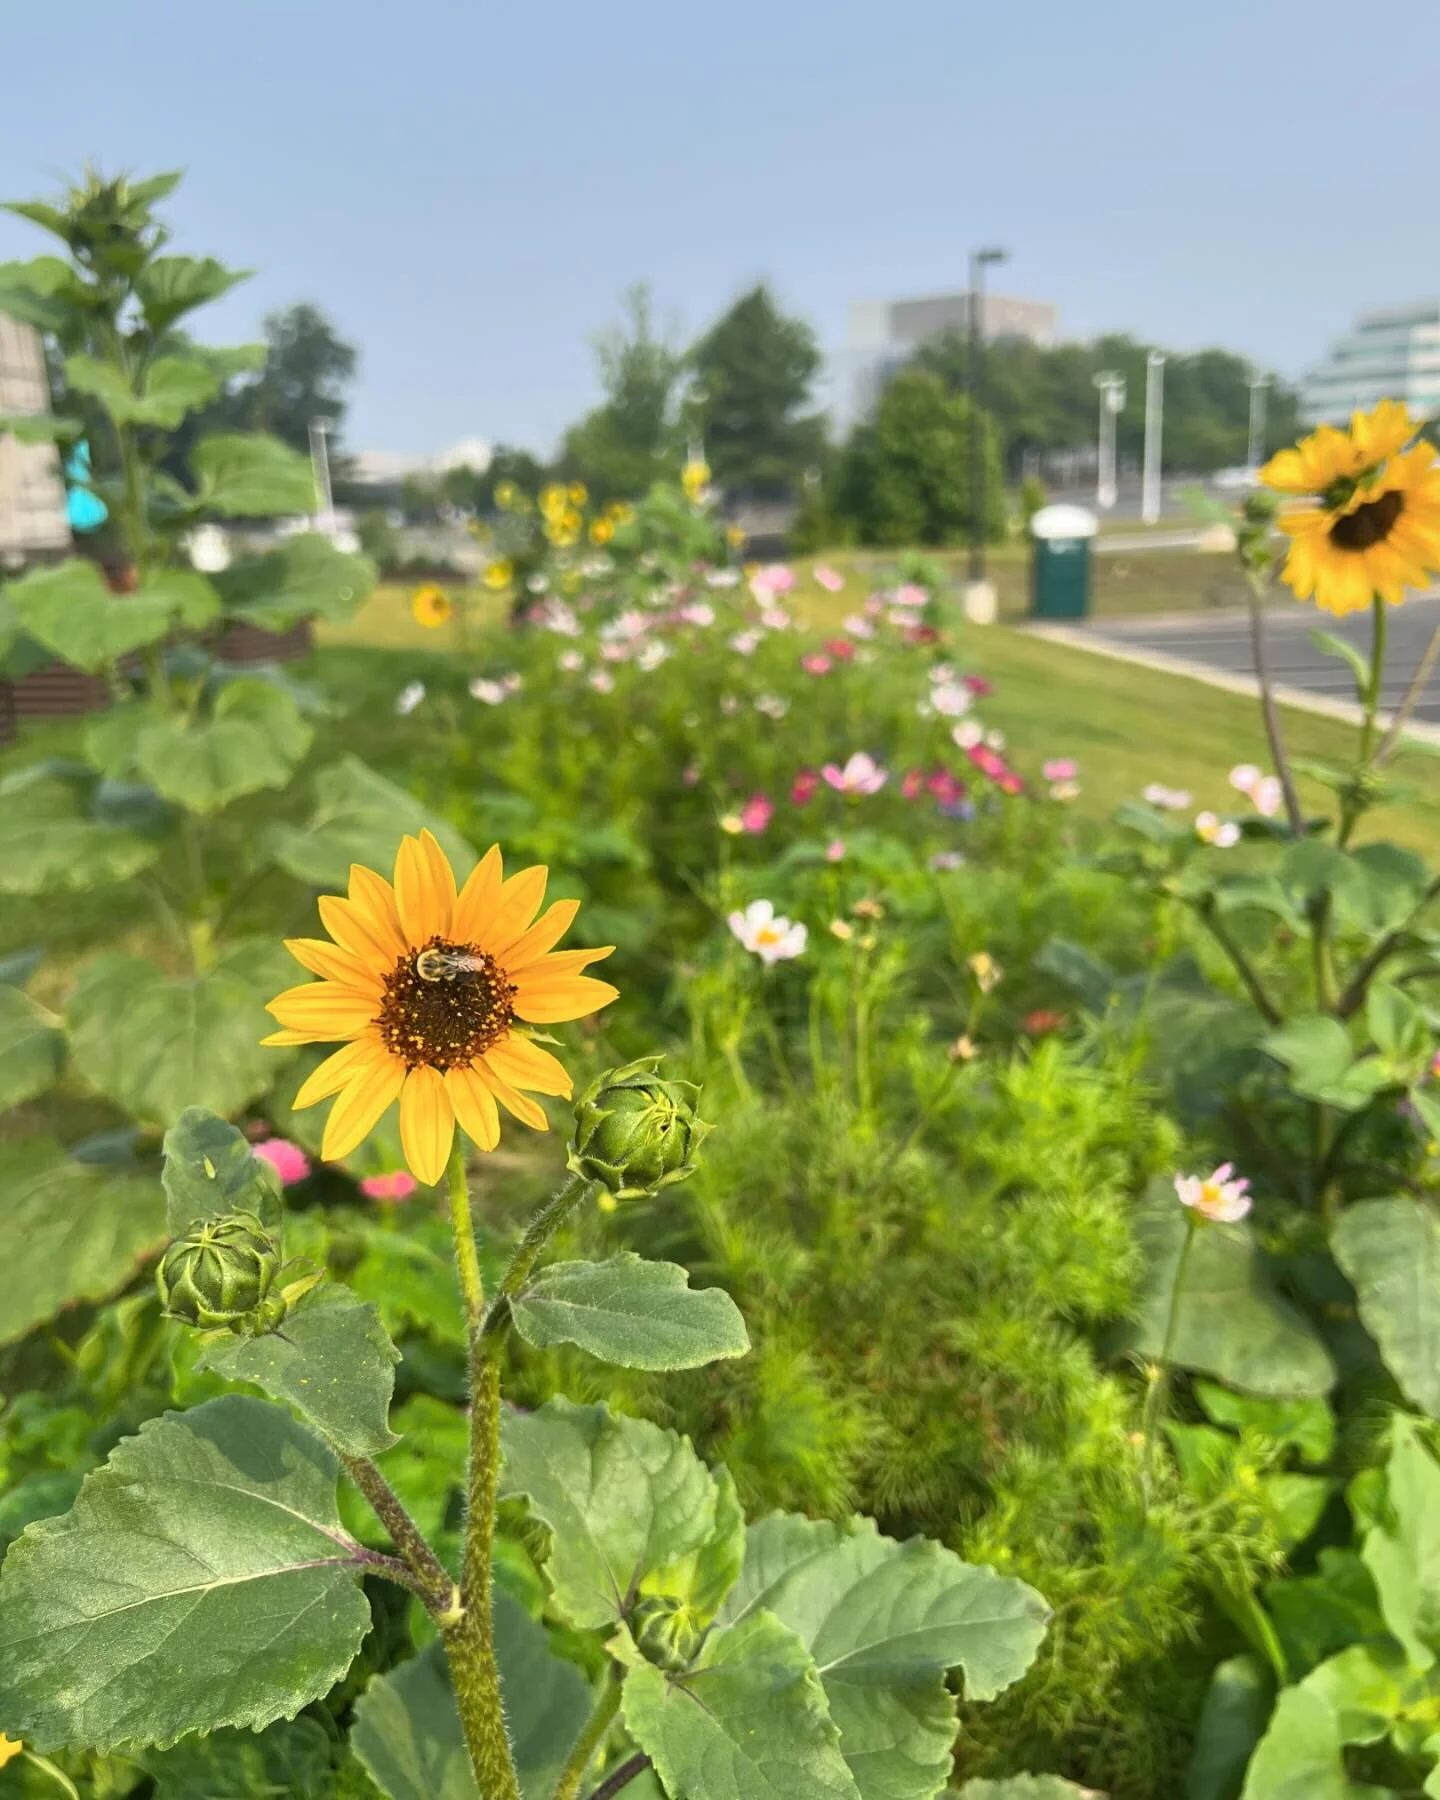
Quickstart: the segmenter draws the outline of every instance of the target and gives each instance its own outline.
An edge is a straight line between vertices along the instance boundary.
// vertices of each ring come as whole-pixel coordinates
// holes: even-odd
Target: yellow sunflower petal
[[[311,973],[360,991],[372,992],[378,997],[381,990],[380,974],[373,963],[328,941],[315,939],[285,939],[285,948]]]
[[[304,1082],[291,1103],[294,1110],[302,1110],[332,1096],[346,1086],[373,1062],[377,1054],[385,1054],[377,1038],[367,1036],[346,1044],[319,1064]]]
[[[296,1046],[315,1043],[317,1040],[313,1033],[289,1029],[282,1029],[271,1033],[261,1039],[260,1043],[264,1047]]]
[[[455,1067],[446,1072],[444,1080],[458,1124],[481,1150],[492,1151],[499,1142],[500,1128],[497,1104],[494,1095],[473,1067]]]
[[[321,896],[318,905],[322,922],[334,941],[378,970],[388,971],[407,949],[396,918],[393,928],[388,920],[377,915],[368,905],[335,896]],[[393,913],[393,896],[389,908]]]
[[[519,872],[505,881],[500,888],[495,906],[489,919],[482,922],[482,946],[497,955],[499,946],[511,944],[529,927],[543,899],[549,870],[544,866],[536,866]]]
[[[499,846],[492,845],[470,874],[458,896],[452,921],[454,939],[460,943],[475,943],[494,909],[503,879],[503,863]]]
[[[557,1058],[527,1039],[513,1034],[485,1053],[483,1061],[513,1088],[568,1098],[573,1092],[573,1082],[568,1072]]]
[[[405,1065],[377,1044],[361,1070],[339,1094],[328,1117],[322,1143],[322,1158],[328,1162],[343,1159],[361,1143],[400,1094],[406,1078]]]
[[[1258,479],[1262,485],[1283,492],[1303,493],[1309,491],[1309,483],[1305,466],[1298,449],[1288,448],[1277,453],[1269,459],[1258,472]]]
[[[519,984],[513,1007],[514,1014],[527,1023],[539,1024],[565,1022],[586,1016],[619,997],[619,990],[607,983],[583,976]]]
[[[445,1081],[439,1071],[427,1065],[411,1070],[401,1092],[400,1126],[402,1147],[410,1169],[421,1182],[431,1186],[441,1179],[449,1157],[454,1135],[455,1115]]]
[[[1379,461],[1403,449],[1415,434],[1417,426],[1410,418],[1406,406],[1401,402],[1386,398],[1368,414],[1357,411],[1352,415],[1351,435],[1366,463]]]
[[[395,864],[395,891],[401,924],[411,945],[423,944],[432,937],[448,937],[456,898],[454,875],[437,842],[427,830],[418,838],[406,837],[402,840]]]
[[[592,964],[611,955],[615,946],[588,948],[550,953],[522,970],[514,972],[518,984],[536,981],[547,982],[555,979],[578,974]]]
[[[373,998],[327,980],[303,985],[287,990],[269,1002],[267,1008],[280,1024],[292,1030],[307,1032],[318,1038],[343,1038],[355,1036],[373,1022],[377,1005]]]
[[[580,901],[566,900],[553,903],[536,922],[506,946],[494,945],[493,952],[510,974],[528,966],[553,949],[568,930],[580,908]]]
[[[490,1091],[517,1119],[538,1131],[549,1131],[548,1117],[538,1103],[516,1089],[490,1064],[489,1057],[480,1059],[473,1067]]]

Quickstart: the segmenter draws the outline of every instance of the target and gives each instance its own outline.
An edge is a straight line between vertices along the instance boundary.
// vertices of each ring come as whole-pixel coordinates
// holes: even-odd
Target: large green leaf
[[[85,560],[73,559],[51,567],[36,568],[7,586],[7,598],[18,622],[34,638],[62,660],[89,672],[98,672],[127,653],[162,638],[169,629],[173,608],[166,589],[146,596],[139,593],[121,596],[110,594],[96,564]]]
[[[565,1262],[548,1265],[510,1305],[519,1334],[537,1349],[568,1342],[613,1365],[651,1370],[679,1370],[746,1353],[750,1344],[742,1316],[724,1289],[690,1290],[687,1270],[674,1264],[649,1261],[627,1251],[603,1263]]]
[[[27,261],[0,263],[0,312],[52,333],[62,332],[74,320],[76,303],[84,290],[69,263],[59,257],[44,255]],[[18,207],[8,206],[3,210],[18,211]]]
[[[248,271],[230,270],[212,258],[199,259],[183,256],[160,256],[152,259],[135,279],[135,291],[150,331],[161,334],[186,313],[219,297],[248,277]]]
[[[19,988],[0,985],[0,1109],[15,1106],[49,1089],[58,1078],[63,1062],[63,1038],[50,1016]]]
[[[195,720],[167,719],[149,725],[135,737],[134,759],[139,772],[161,796],[200,814],[218,810],[242,794],[286,786],[313,733],[294,701],[286,692],[257,679],[242,679],[221,689],[212,718]]]
[[[66,358],[65,375],[68,387],[97,398],[117,423],[146,425],[172,430],[190,413],[209,403],[219,391],[219,380],[203,362],[181,355],[160,356],[145,368],[138,393],[121,370],[84,352]]]
[[[1395,1079],[1381,1059],[1371,1056],[1359,1057],[1344,1028],[1335,1018],[1320,1013],[1297,1016],[1261,1039],[1261,1049],[1286,1066],[1295,1093],[1345,1111],[1358,1111]]]
[[[323,535],[303,532],[263,556],[238,562],[215,577],[228,613],[265,629],[284,632],[305,619],[318,618],[340,623],[351,617],[375,583],[376,570],[366,558],[341,552]]]
[[[1337,1261],[1355,1288],[1361,1320],[1378,1344],[1385,1364],[1409,1400],[1433,1417],[1440,1418],[1440,1221],[1429,1207],[1416,1200],[1396,1198],[1364,1201],[1346,1208],[1332,1231],[1332,1246]]]
[[[261,517],[282,514],[309,514],[315,510],[317,500],[310,462],[276,438],[259,433],[238,435],[222,434],[203,439],[191,454],[191,468],[199,484],[197,499],[202,507],[226,516]]]
[[[1294,1447],[1303,1461],[1314,1465],[1327,1461],[1334,1447],[1336,1432],[1335,1416],[1324,1398],[1277,1399],[1236,1393],[1209,1381],[1197,1380],[1194,1385],[1196,1396],[1209,1419],[1240,1431],[1252,1431],[1281,1446]]]
[[[363,1553],[342,1532],[335,1502],[337,1466],[331,1451],[281,1408],[240,1396],[227,1396],[186,1413],[148,1421],[87,1479],[70,1514],[32,1526],[11,1548],[0,1576],[0,1717],[41,1752],[74,1743],[105,1751],[121,1744],[168,1746],[186,1734],[233,1724],[258,1729],[322,1697],[347,1669],[369,1625],[369,1610],[358,1582]]]
[[[248,946],[236,946],[201,976],[171,978],[144,959],[111,952],[86,966],[71,993],[65,1024],[74,1065],[85,1079],[139,1120],[169,1126],[192,1104],[228,1115],[263,1091],[275,1074],[274,1056],[260,1042],[269,1025],[265,987],[256,983]],[[272,995],[283,983],[283,975],[268,991]]]
[[[372,1778],[390,1800],[479,1800],[442,1649],[438,1642],[392,1672],[373,1681],[357,1704],[350,1744]],[[523,1800],[551,1800],[556,1783],[589,1712],[589,1689],[577,1668],[552,1654],[545,1628],[531,1620],[515,1600],[498,1591],[495,1606],[496,1649],[508,1727]]]
[[[1207,1372],[1244,1391],[1273,1396],[1316,1396],[1326,1394],[1336,1378],[1330,1354],[1309,1321],[1277,1293],[1265,1275],[1257,1247],[1246,1225],[1197,1225],[1178,1297],[1171,1359],[1177,1366]],[[1188,1230],[1185,1212],[1172,1198],[1148,1209],[1136,1222],[1145,1268],[1137,1322],[1129,1339],[1132,1348],[1149,1359],[1158,1358],[1164,1345],[1176,1275]]]
[[[503,1423],[502,1495],[526,1497],[533,1513],[554,1533],[548,1568],[557,1609],[577,1628],[588,1629],[617,1624],[633,1604],[643,1580],[698,1551],[711,1539],[716,1523],[717,1485],[686,1439],[641,1420],[613,1416],[605,1406],[579,1406],[557,1398],[531,1414],[507,1414]]]
[[[258,1734],[229,1728],[201,1737],[186,1738],[169,1750],[145,1752],[139,1760],[156,1783],[154,1800],[257,1800],[257,1796],[285,1796],[285,1800],[332,1800],[338,1791],[333,1782],[331,1737],[315,1718],[303,1716],[298,1719],[277,1721]]]
[[[635,1740],[651,1758],[667,1792],[678,1800],[860,1800],[860,1793],[842,1755],[815,1667],[798,1636],[762,1609],[708,1636],[697,1664],[683,1675],[669,1676],[651,1665],[632,1666],[625,1677],[622,1701],[624,1722]]]
[[[204,1351],[198,1364],[234,1381],[250,1383],[306,1416],[344,1455],[373,1458],[399,1441],[389,1426],[389,1410],[399,1354],[382,1325],[376,1309],[339,1284],[326,1284],[302,1298],[288,1313],[279,1329],[252,1337],[217,1340]]]
[[[1405,1648],[1415,1669],[1430,1669],[1440,1651],[1440,1466],[1426,1449],[1412,1420],[1398,1413],[1392,1420],[1392,1444],[1386,1470],[1387,1518],[1367,1532],[1361,1553],[1375,1583],[1387,1628]]]
[[[447,821],[425,808],[412,794],[375,772],[356,757],[348,756],[321,771],[315,779],[316,811],[305,827],[276,827],[269,836],[273,858],[289,873],[320,888],[344,891],[350,866],[354,861],[384,872],[392,867],[401,836],[428,829],[435,835],[462,881],[476,860],[474,851]]]
[[[966,1563],[942,1546],[919,1538],[903,1544],[881,1536],[871,1520],[820,1526],[786,1515],[773,1515],[749,1527],[745,1568],[721,1615],[734,1622],[765,1608],[798,1634],[816,1663],[841,1740],[841,1749],[864,1800],[928,1800],[943,1787],[950,1767],[957,1721],[944,1676],[953,1667],[964,1671],[966,1698],[986,1701],[1020,1678],[1034,1658],[1049,1616],[1044,1600],[1024,1583]]]
[[[126,1284],[142,1258],[165,1238],[163,1203],[156,1182],[80,1163],[49,1138],[33,1138],[0,1145],[0,1260],[6,1275],[0,1287],[0,1343],[14,1341],[73,1302],[102,1299]]]
[[[1285,1689],[1280,1695],[1270,1723],[1249,1764],[1241,1800],[1359,1800],[1363,1791],[1354,1787],[1346,1774],[1339,1725],[1333,1709],[1322,1696],[1302,1686]]]
[[[186,1107],[165,1135],[162,1183],[166,1197],[167,1228],[172,1237],[179,1237],[203,1221],[240,1211],[251,1213],[277,1235],[284,1219],[280,1183],[271,1165],[255,1155],[251,1143],[239,1129],[203,1107]]]
[[[1214,1671],[1199,1720],[1187,1776],[1185,1800],[1236,1800],[1250,1757],[1264,1733],[1274,1704],[1275,1682],[1272,1674],[1255,1656],[1240,1655],[1220,1663]]]
[[[88,787],[52,774],[45,765],[35,765],[0,779],[0,894],[31,896],[58,891],[79,891],[131,878],[156,860],[160,852],[158,843],[133,831],[95,820],[87,811]]]

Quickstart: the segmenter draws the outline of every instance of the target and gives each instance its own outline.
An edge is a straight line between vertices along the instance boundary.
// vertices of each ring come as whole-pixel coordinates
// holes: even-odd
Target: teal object
[[[1058,505],[1039,510],[1031,521],[1032,542],[1031,617],[1039,619],[1085,619],[1090,612],[1092,548],[1097,523],[1093,515],[1078,507]]]
[[[65,464],[67,487],[66,505],[68,521],[72,530],[77,533],[93,532],[105,523],[109,515],[105,503],[84,485],[91,477],[90,449],[87,441],[81,439]]]

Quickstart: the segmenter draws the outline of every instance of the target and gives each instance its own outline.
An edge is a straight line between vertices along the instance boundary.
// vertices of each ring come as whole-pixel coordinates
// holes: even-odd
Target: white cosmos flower
[[[1240,827],[1233,821],[1221,821],[1215,813],[1207,810],[1197,814],[1194,824],[1196,835],[1206,844],[1222,849],[1231,847],[1240,840]]]
[[[1189,808],[1192,797],[1188,791],[1171,789],[1160,783],[1149,783],[1143,791],[1143,797],[1149,804],[1163,810],[1183,811]]]
[[[936,712],[951,718],[962,718],[969,712],[973,703],[973,697],[970,691],[959,682],[943,682],[932,686],[929,702]]]
[[[578,672],[584,667],[585,659],[582,653],[575,649],[566,649],[560,653],[557,659],[557,664],[560,669],[568,673]]]
[[[421,704],[426,694],[425,684],[417,680],[409,683],[400,692],[395,699],[395,712],[402,717],[407,717]]]
[[[772,901],[761,899],[753,902],[743,911],[731,912],[728,921],[730,930],[746,949],[756,955],[766,964],[799,956],[806,948],[808,933],[805,923],[795,922],[784,916],[777,916]]]
[[[667,645],[658,641],[651,641],[644,644],[637,653],[636,660],[638,667],[644,671],[650,671],[661,665],[671,653]]]
[[[1209,1222],[1233,1223],[1243,1219],[1251,1209],[1248,1178],[1234,1178],[1234,1166],[1228,1162],[1219,1166],[1206,1177],[1176,1174],[1174,1183],[1179,1202]]]
[[[473,698],[488,705],[496,706],[502,703],[508,696],[509,691],[503,682],[476,677],[469,683],[469,691]]]

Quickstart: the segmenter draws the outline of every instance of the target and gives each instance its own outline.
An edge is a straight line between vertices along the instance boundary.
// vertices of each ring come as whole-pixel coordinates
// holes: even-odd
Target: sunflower
[[[441,627],[450,619],[453,613],[451,602],[443,590],[436,586],[430,585],[418,588],[412,599],[412,614],[419,624],[430,629]]]
[[[531,1094],[569,1096],[573,1085],[561,1062],[526,1035],[520,1023],[542,1025],[582,1018],[618,997],[616,988],[581,973],[611,949],[552,951],[579,911],[577,901],[556,901],[536,920],[546,883],[546,868],[527,868],[505,879],[499,847],[489,849],[460,890],[444,853],[429,831],[401,840],[392,884],[365,866],[352,865],[347,898],[321,896],[320,916],[332,939],[289,940],[286,948],[319,979],[280,993],[267,1007],[282,1028],[263,1041],[286,1045],[345,1040],[304,1082],[293,1103],[300,1109],[335,1095],[321,1147],[325,1160],[342,1160],[362,1142],[391,1104],[399,1100],[401,1141],[407,1163],[419,1180],[434,1184],[445,1170],[457,1122],[482,1149],[494,1149],[500,1136],[497,1103],[535,1130],[548,1129],[546,1115]]]
[[[486,586],[493,591],[501,591],[510,585],[514,576],[513,565],[509,558],[501,557],[490,562],[485,569],[483,578]]]
[[[11,1739],[0,1732],[0,1768],[22,1753],[23,1745],[18,1741]]]
[[[597,545],[604,545],[609,543],[614,535],[615,525],[610,519],[602,517],[593,521],[589,530],[590,540]]]
[[[1259,472],[1263,484],[1287,493],[1312,497],[1314,504],[1282,511],[1277,523],[1291,541],[1282,577],[1295,593],[1337,616],[1366,608],[1375,597],[1393,606],[1402,603],[1408,589],[1426,587],[1440,566],[1440,470],[1434,449],[1424,442],[1405,448],[1417,428],[1402,404],[1385,400],[1371,414],[1355,413],[1349,431],[1323,425],[1293,448],[1280,452]]]
[[[583,482],[576,481],[569,485],[567,498],[572,507],[583,507],[588,501],[588,489]]]
[[[709,466],[702,460],[689,460],[684,466],[681,478],[683,488],[688,498],[697,504],[705,492],[710,481],[711,473]]]

